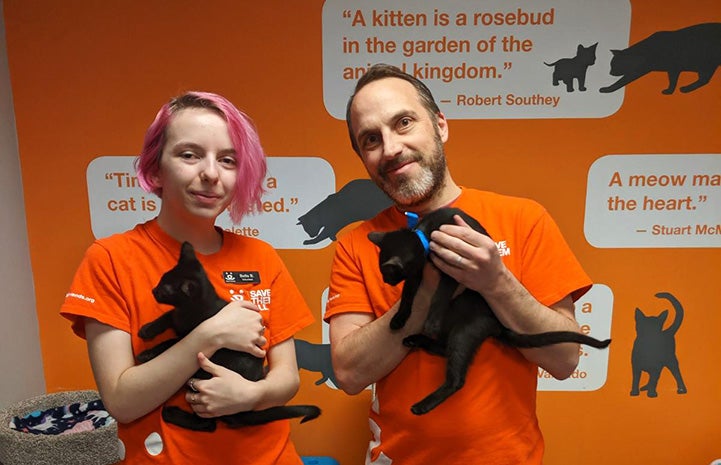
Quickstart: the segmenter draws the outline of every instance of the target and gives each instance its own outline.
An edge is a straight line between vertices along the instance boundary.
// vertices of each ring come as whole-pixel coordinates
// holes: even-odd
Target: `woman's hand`
[[[239,412],[253,410],[258,402],[261,395],[258,383],[247,380],[240,375],[209,360],[203,353],[197,355],[199,367],[213,376],[206,380],[191,378],[187,384],[189,389],[185,397],[195,413],[200,417],[208,418],[232,414]]]
[[[261,348],[267,344],[263,319],[258,308],[253,303],[246,301],[233,301],[224,307],[213,317],[203,322],[199,327],[203,331],[207,331],[214,343],[216,349],[223,348],[245,352],[263,359],[267,353]]]

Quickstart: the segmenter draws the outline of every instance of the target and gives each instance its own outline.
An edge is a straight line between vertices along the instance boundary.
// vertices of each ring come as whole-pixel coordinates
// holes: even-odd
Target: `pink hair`
[[[217,112],[227,122],[230,138],[237,155],[238,173],[232,201],[229,208],[232,221],[238,224],[245,214],[259,210],[264,189],[262,184],[266,174],[266,157],[261,145],[258,134],[250,118],[222,96],[206,92],[189,92],[172,99],[160,109],[155,119],[146,132],[142,151],[135,161],[135,166],[139,183],[144,190],[160,196],[162,189],[152,181],[158,174],[161,156],[166,141],[165,132],[174,114],[186,108],[207,108]]]

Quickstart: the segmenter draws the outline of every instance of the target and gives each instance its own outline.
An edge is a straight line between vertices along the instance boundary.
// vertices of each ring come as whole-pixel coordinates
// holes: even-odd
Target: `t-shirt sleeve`
[[[352,236],[348,236],[337,243],[336,250],[332,265],[328,297],[324,319],[329,322],[330,317],[342,313],[373,313],[373,308],[369,298],[363,273],[353,252]]]
[[[110,252],[97,242],[90,246],[77,270],[60,311],[60,315],[71,321],[74,333],[85,339],[84,322],[84,317],[94,318],[102,323],[130,333],[130,320],[127,302],[122,295]]]
[[[592,282],[571,250],[557,225],[548,212],[544,208],[539,215],[535,216],[536,220],[531,226],[529,235],[524,243],[523,252],[523,269],[520,279],[524,286],[544,305],[553,305],[569,295],[576,301],[590,289]]]

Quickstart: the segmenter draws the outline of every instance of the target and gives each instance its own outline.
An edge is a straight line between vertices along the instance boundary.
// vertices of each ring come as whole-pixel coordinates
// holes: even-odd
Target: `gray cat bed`
[[[79,432],[66,432],[66,434],[34,434],[16,429],[17,418],[25,418],[35,413],[79,403],[83,405],[100,399],[99,392],[92,390],[85,391],[69,391],[43,395],[18,402],[0,412],[0,465],[107,465],[119,462],[121,458],[117,430],[117,424],[114,420],[101,427]],[[66,416],[73,415],[69,411]]]

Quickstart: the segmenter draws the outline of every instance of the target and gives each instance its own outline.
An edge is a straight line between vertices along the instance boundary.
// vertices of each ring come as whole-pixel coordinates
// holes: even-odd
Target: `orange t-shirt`
[[[536,387],[538,367],[524,358],[518,350],[489,339],[480,348],[470,368],[463,388],[425,416],[411,414],[410,407],[439,387],[445,379],[446,359],[418,350],[410,352],[394,370],[376,383],[369,421],[373,437],[369,445],[367,464],[500,464],[541,464],[544,446],[536,415]],[[538,301],[546,305],[553,305],[571,293],[576,300],[590,288],[591,282],[568,247],[557,226],[545,209],[534,201],[463,188],[462,193],[452,206],[460,208],[480,222],[495,241],[507,267]],[[392,206],[338,240],[332,270],[326,319],[345,312],[367,312],[381,317],[400,297],[402,285],[390,286],[383,283],[378,264],[378,249],[366,237],[368,232],[394,230],[406,225],[404,214]]]
[[[176,264],[180,253],[180,244],[162,231],[154,219],[124,233],[98,240],[90,246],[74,278],[60,313],[71,321],[74,333],[85,338],[83,317],[89,317],[131,334],[134,355],[173,335],[171,330],[150,341],[144,341],[137,336],[140,326],[158,317],[171,307],[155,302],[151,292],[163,273]],[[289,437],[290,425],[288,420],[275,421],[265,425],[230,429],[221,421],[214,433],[195,432],[161,421],[161,407],[131,423],[118,425],[118,433],[125,450],[125,463],[136,465],[143,464],[254,464],[300,465],[301,461]],[[257,304],[264,319],[269,346],[275,345],[293,336],[296,332],[312,323],[313,317],[283,262],[271,246],[259,240],[224,232],[222,249],[213,255],[197,255],[219,295],[226,300],[250,300]],[[226,272],[257,272],[260,278],[248,283],[234,282]],[[184,398],[185,390],[183,386],[166,404],[180,405],[185,411],[192,411]]]

